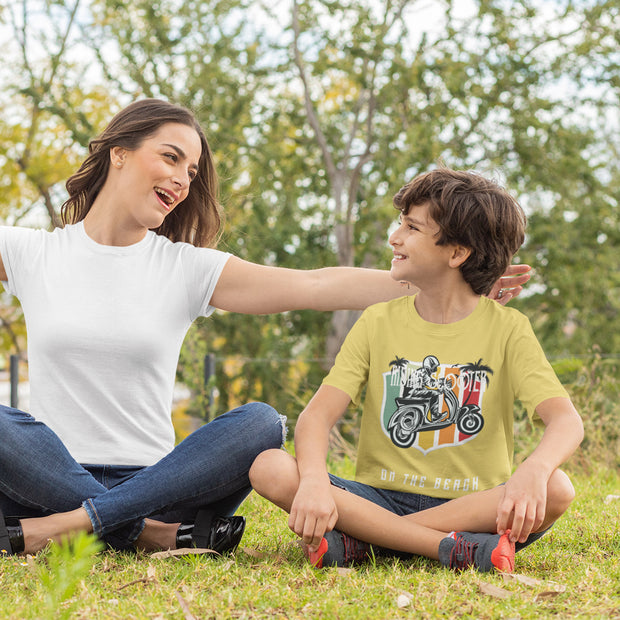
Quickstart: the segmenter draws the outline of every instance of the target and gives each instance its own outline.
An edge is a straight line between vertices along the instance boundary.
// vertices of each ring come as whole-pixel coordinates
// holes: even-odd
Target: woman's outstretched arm
[[[393,280],[389,271],[348,267],[330,267],[312,270],[299,270],[265,266],[245,261],[233,256],[227,261],[211,299],[211,305],[226,311],[250,314],[265,314],[302,309],[325,311],[344,309],[363,309],[375,303],[392,299],[417,292],[416,287]],[[505,291],[499,300],[502,304],[519,294],[522,284],[529,280],[529,266],[511,266],[499,284],[494,287],[496,298],[500,288]]]

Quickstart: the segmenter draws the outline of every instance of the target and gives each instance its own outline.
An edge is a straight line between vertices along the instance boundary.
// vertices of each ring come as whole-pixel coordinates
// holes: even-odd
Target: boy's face
[[[391,275],[394,280],[408,282],[423,290],[429,286],[440,286],[443,281],[443,276],[450,271],[449,260],[454,248],[450,245],[435,245],[439,235],[439,225],[430,217],[428,205],[424,205],[412,207],[407,214],[401,214],[399,218],[399,227],[389,236],[389,242],[392,247],[394,256],[391,263]]]

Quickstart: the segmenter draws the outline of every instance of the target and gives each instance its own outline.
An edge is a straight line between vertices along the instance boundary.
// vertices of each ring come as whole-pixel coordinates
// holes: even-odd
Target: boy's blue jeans
[[[267,404],[255,402],[247,404],[221,415],[191,434],[156,464],[145,467],[79,464],[71,456],[56,434],[48,427],[25,412],[0,405],[0,508],[5,515],[32,517],[73,510],[83,505],[90,518],[95,533],[115,549],[130,549],[144,527],[144,518],[149,517],[168,522],[192,521],[199,508],[209,508],[223,516],[232,515],[251,490],[248,473],[256,456],[264,450],[282,447],[286,420]]]

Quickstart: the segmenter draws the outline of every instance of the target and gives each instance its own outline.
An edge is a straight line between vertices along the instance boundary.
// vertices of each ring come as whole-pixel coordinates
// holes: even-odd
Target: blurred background
[[[161,97],[192,108],[201,123],[217,159],[226,218],[224,236],[218,247],[251,261],[297,268],[345,265],[389,268],[388,228],[397,219],[391,197],[408,179],[439,164],[476,170],[494,177],[511,190],[529,214],[528,236],[516,260],[534,266],[534,278],[514,305],[529,316],[547,354],[584,416],[587,436],[577,462],[620,466],[619,345],[620,280],[619,221],[620,177],[620,0],[451,1],[431,0],[0,0],[0,37],[3,53],[0,75],[0,219],[3,224],[52,228],[60,225],[58,211],[65,197],[64,181],[80,165],[89,143],[119,109],[138,97]],[[292,312],[263,318],[220,313],[196,323],[189,333],[180,358],[174,412],[179,439],[211,417],[247,400],[265,400],[287,415],[292,424],[324,375],[357,313]],[[27,343],[21,308],[4,292],[0,297],[0,364],[5,364],[0,396],[9,404],[9,356],[20,361],[19,407],[27,409]],[[346,450],[356,431],[354,410],[334,438],[334,448]],[[518,408],[519,447],[525,449],[534,436]]]

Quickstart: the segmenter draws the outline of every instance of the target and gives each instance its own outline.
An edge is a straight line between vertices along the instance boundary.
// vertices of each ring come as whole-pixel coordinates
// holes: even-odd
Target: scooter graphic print
[[[467,404],[460,406],[459,401],[454,392],[455,379],[452,374],[445,378],[433,379],[432,374],[439,365],[437,358],[428,355],[419,371],[426,377],[422,384],[407,396],[394,398],[397,408],[388,421],[387,429],[392,442],[398,447],[407,448],[412,446],[419,432],[437,430],[455,424],[460,432],[466,435],[475,435],[483,428],[484,420],[478,404]],[[444,411],[440,410],[441,395],[445,404]]]

